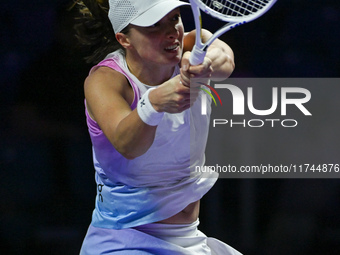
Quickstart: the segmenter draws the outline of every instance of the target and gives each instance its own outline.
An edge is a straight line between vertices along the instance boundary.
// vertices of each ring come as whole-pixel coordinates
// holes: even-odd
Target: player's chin
[[[166,61],[168,64],[175,65],[179,64],[181,60],[181,55],[174,55],[176,56],[168,57],[167,56]]]
[[[173,51],[165,50],[163,48],[162,55],[161,53],[163,61],[162,59],[163,64],[170,65],[178,65],[176,64],[180,63],[182,57],[181,50],[171,50]]]

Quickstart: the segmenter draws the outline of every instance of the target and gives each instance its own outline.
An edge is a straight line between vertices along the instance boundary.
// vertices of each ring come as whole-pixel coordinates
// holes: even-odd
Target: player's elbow
[[[120,154],[125,158],[129,160],[132,160],[136,158],[140,155],[134,151],[131,147],[126,145],[118,142],[113,143],[113,144],[116,150]]]
[[[230,58],[228,55],[227,66],[228,64],[227,70],[228,68],[227,73],[227,78],[230,76],[235,69],[235,62],[233,58]]]
[[[226,79],[231,75],[235,68],[235,64],[234,59],[227,55],[225,55],[223,59],[220,59],[220,65],[218,65],[218,68],[214,69],[213,75],[211,76],[212,80],[217,81],[222,81]]]
[[[225,68],[226,68],[226,72],[228,76],[229,77],[234,70],[235,68],[234,54],[231,48],[228,45],[227,49],[224,49],[224,55],[223,53]]]
[[[139,145],[135,143],[129,144],[131,143],[115,142],[114,141],[113,145],[117,152],[118,152],[125,158],[129,160],[132,160],[138,157],[143,155],[147,150],[147,148],[143,146],[137,146]]]
[[[123,153],[125,152],[121,153],[123,157],[129,160],[132,160],[138,157],[138,156],[131,153]]]
[[[232,53],[232,55],[225,53],[224,55],[224,59],[223,64],[221,70],[222,68],[222,74],[223,72],[222,78],[226,79],[227,78],[232,74],[235,68],[235,63],[234,58]]]

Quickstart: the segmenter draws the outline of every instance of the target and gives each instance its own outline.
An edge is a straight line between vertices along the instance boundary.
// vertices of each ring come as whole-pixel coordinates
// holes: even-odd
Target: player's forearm
[[[114,136],[110,139],[116,150],[125,157],[129,159],[133,159],[142,155],[148,150],[153,143],[157,126],[151,126],[144,123],[140,118],[137,112],[137,108],[121,121],[114,132]]]
[[[115,148],[125,157],[131,159],[143,155],[151,146],[154,140],[156,130],[159,123],[162,120],[164,112],[171,113],[179,113],[189,108],[195,100],[198,95],[198,91],[195,93],[191,93],[190,89],[182,84],[179,74],[155,89],[149,89],[142,97],[138,104],[137,108],[131,112],[121,120],[115,129],[114,136],[111,141]]]

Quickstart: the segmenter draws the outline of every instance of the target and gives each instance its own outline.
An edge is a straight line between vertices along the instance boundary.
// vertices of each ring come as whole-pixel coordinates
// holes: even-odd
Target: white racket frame
[[[213,41],[223,34],[232,29],[238,26],[249,22],[256,19],[261,16],[265,13],[274,5],[277,0],[269,0],[266,6],[254,13],[244,16],[237,17],[228,15],[222,14],[212,9],[199,0],[189,0],[194,18],[195,23],[196,33],[195,45],[193,49],[189,60],[192,65],[197,65],[202,63],[206,54],[206,51]],[[215,32],[207,42],[202,43],[201,38],[201,10],[207,14],[226,22],[230,22],[223,26]]]

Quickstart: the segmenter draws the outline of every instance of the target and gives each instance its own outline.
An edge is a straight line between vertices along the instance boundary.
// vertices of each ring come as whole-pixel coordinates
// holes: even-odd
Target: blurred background
[[[1,26],[0,71],[1,101],[0,153],[0,254],[78,254],[84,236],[91,219],[95,195],[94,170],[92,164],[91,145],[85,122],[83,100],[83,82],[91,66],[84,62],[84,52],[78,48],[73,29],[74,11],[67,11],[70,1],[58,0],[44,0],[27,1],[4,2],[0,11]],[[338,179],[221,179],[202,201],[201,223],[200,227],[207,235],[216,237],[235,247],[245,254],[283,254],[302,255],[307,254],[340,254],[340,183]],[[340,6],[337,0],[278,0],[274,7],[265,15],[259,19],[229,32],[221,37],[235,50],[236,70],[231,77],[300,77],[335,78],[340,76],[340,59],[339,38]],[[228,157],[246,158],[257,139],[248,140]],[[331,118],[337,119],[337,101],[340,88],[333,90],[329,101],[335,101],[323,107],[333,107]],[[223,23],[205,16],[202,25],[212,31],[220,27]],[[183,11],[183,18],[187,31],[193,28],[190,9]],[[340,151],[321,143],[323,149],[336,160]],[[335,145],[338,137],[331,126],[327,126],[327,135],[332,137]],[[261,156],[254,149],[250,155],[254,159]],[[209,148],[208,155],[222,149],[215,146],[212,152]],[[267,147],[269,154],[275,148]],[[322,143],[323,135],[317,140]],[[296,136],[305,134],[300,132]]]

